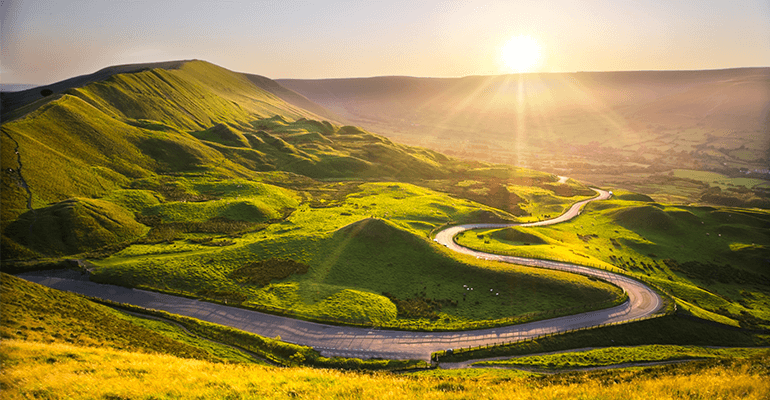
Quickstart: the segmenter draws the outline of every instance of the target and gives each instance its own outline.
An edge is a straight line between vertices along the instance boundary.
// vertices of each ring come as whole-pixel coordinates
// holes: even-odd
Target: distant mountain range
[[[352,123],[362,125],[395,139],[470,158],[542,166],[540,159],[567,153],[590,162],[597,160],[598,154],[581,150],[579,146],[604,147],[621,156],[619,161],[640,157],[648,161],[672,159],[670,152],[692,154],[696,159],[685,165],[711,169],[726,165],[753,168],[770,163],[770,68],[740,68],[721,70],[688,71],[591,72],[486,76],[447,78],[384,77],[316,80],[278,79],[278,83],[301,94]],[[723,149],[720,154],[713,153],[712,149]]]
[[[675,122],[685,124],[704,122],[716,125],[728,123],[733,129],[738,122],[741,129],[765,128],[770,114],[770,68],[742,68],[725,70],[683,71],[596,72],[478,76],[458,78],[441,78],[387,77],[305,80],[295,79],[278,79],[278,83],[355,122],[376,122],[396,129],[419,124],[435,127],[450,121],[468,127],[494,115],[497,122],[489,121],[494,133],[509,134],[511,121],[522,118],[530,119],[538,126],[536,119],[550,116],[557,117],[578,112],[597,114],[611,111],[629,117],[645,118],[650,123]],[[726,116],[735,117],[724,122]]]

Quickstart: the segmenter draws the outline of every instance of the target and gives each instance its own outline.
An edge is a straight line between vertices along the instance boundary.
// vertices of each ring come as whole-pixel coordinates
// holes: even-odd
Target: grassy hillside
[[[619,191],[614,200],[588,205],[581,216],[571,221],[551,227],[516,228],[518,235],[510,235],[508,230],[497,230],[468,233],[458,238],[458,242],[470,247],[504,253],[554,259],[561,259],[580,264],[612,266],[662,287],[678,298],[680,307],[699,317],[748,328],[770,327],[770,316],[767,305],[770,300],[770,277],[768,273],[767,254],[770,247],[770,215],[764,211],[728,208],[671,206],[655,203],[641,196]],[[523,236],[528,236],[526,241],[520,240]]]
[[[554,175],[519,168],[458,161],[428,150],[401,145],[360,128],[321,121],[261,88],[267,83],[196,60],[178,65],[113,74],[104,80],[92,81],[13,111],[19,115],[2,125],[4,145],[4,194],[2,252],[4,260],[51,258],[49,264],[64,256],[94,260],[93,279],[210,299],[313,318],[373,323],[386,326],[455,329],[479,322],[497,324],[527,314],[576,307],[603,307],[621,299],[617,289],[582,278],[551,272],[529,272],[456,257],[426,239],[431,231],[451,221],[484,221],[543,218],[547,212],[560,213],[573,202],[593,193],[577,182],[562,182]],[[294,265],[306,266],[294,272],[261,274],[259,265]],[[495,290],[486,297],[467,291],[476,286]]]
[[[739,68],[724,70],[696,71],[642,71],[529,74],[451,78],[386,77],[312,80],[279,79],[281,84],[338,113],[354,123],[360,123],[397,141],[426,147],[455,157],[517,165],[557,173],[604,186],[622,187],[648,194],[660,194],[660,201],[686,203],[698,201],[710,204],[768,208],[768,193],[751,188],[757,183],[740,181],[747,178],[762,180],[765,189],[770,179],[766,169],[770,162],[770,138],[767,134],[770,98],[770,68]],[[677,169],[714,172],[732,179],[741,193],[724,193],[704,198],[704,183],[674,179]]]
[[[287,164],[304,161],[309,164],[296,169],[316,170],[313,165],[329,157],[330,171],[318,169],[317,176],[349,172],[334,164],[355,163],[358,155],[344,154],[347,147],[359,148],[379,141],[373,137],[345,137],[346,141],[360,139],[355,146],[341,145],[315,160],[305,154],[292,154],[291,147],[273,142],[283,140],[271,136],[270,131],[297,119],[315,115],[284,102],[276,96],[259,88],[244,76],[204,62],[185,62],[177,69],[158,68],[139,72],[113,75],[106,80],[68,89],[18,118],[3,123],[3,169],[10,172],[2,181],[10,193],[6,215],[11,218],[24,208],[27,197],[22,191],[17,195],[19,185],[30,188],[33,208],[71,196],[97,196],[129,180],[160,172],[207,171],[228,176],[242,176],[250,170],[273,170]],[[267,120],[262,133],[254,128],[255,121],[281,114],[282,125]],[[241,140],[239,145],[215,137],[227,130]],[[300,124],[281,130],[286,133],[297,133],[313,124]],[[264,148],[253,149],[242,133],[252,133],[254,145],[261,144]],[[207,145],[195,136],[223,144],[225,148]],[[322,128],[330,135],[337,129],[330,125]],[[231,148],[235,145],[248,148],[245,152]]]
[[[429,150],[401,145],[357,127],[337,126],[282,100],[276,93],[287,93],[265,79],[236,73],[198,60],[159,65],[121,66],[57,84],[55,94],[12,109],[1,125],[3,215],[2,220],[3,259],[72,254],[121,241],[100,234],[90,249],[57,245],[45,246],[46,240],[25,238],[40,231],[37,215],[50,213],[49,209],[66,208],[66,204],[56,204],[72,198],[108,200],[122,190],[149,190],[158,203],[153,210],[142,209],[143,224],[154,227],[158,225],[145,217],[160,216],[167,224],[172,214],[185,219],[194,208],[196,222],[220,218],[254,223],[275,219],[297,205],[285,205],[271,211],[259,200],[234,199],[238,204],[209,203],[204,211],[183,202],[217,199],[216,194],[181,196],[183,176],[223,179],[265,180],[284,186],[306,186],[304,178],[413,181],[461,197],[470,198],[517,215],[539,218],[550,212],[557,213],[577,195],[586,195],[585,187],[556,184],[555,176],[525,170],[459,162]],[[270,171],[285,171],[296,175],[263,174]],[[542,190],[532,192],[526,185],[538,185]],[[473,185],[459,185],[462,180],[476,181]],[[130,205],[126,212],[140,211]],[[138,231],[134,225],[123,230]],[[486,184],[495,192],[487,193]],[[122,214],[116,207],[111,212]],[[21,233],[29,225],[29,233]]]
[[[124,242],[129,242],[147,234],[148,228],[134,220],[133,214],[109,201],[73,198],[48,207],[26,212],[6,228],[5,234],[20,245],[39,253],[77,254]]]
[[[68,344],[87,347],[106,348],[138,352],[168,354],[186,358],[192,358],[220,362],[259,362],[252,357],[234,349],[192,336],[175,325],[153,320],[142,319],[87,300],[80,296],[47,288],[3,273],[0,280],[0,296],[3,311],[1,316],[0,335],[4,342],[11,340],[34,342]]]
[[[571,374],[551,377],[495,370],[445,371],[440,370],[410,375],[371,374],[302,368],[282,369],[254,366],[214,364],[202,361],[181,359],[163,355],[150,355],[105,349],[90,349],[68,345],[2,341],[4,373],[1,377],[5,398],[16,399],[35,397],[104,398],[276,398],[298,397],[316,399],[339,399],[384,397],[396,399],[417,397],[431,399],[487,398],[494,399],[567,398],[638,399],[661,398],[728,398],[761,399],[769,395],[767,357],[763,356],[742,360],[723,360],[678,366],[651,367],[618,371]]]
[[[93,279],[101,281],[233,302],[260,309],[276,310],[316,318],[327,318],[400,327],[416,326],[455,329],[476,321],[497,320],[529,313],[592,304],[598,307],[619,298],[616,290],[582,277],[549,271],[530,270],[484,262],[455,255],[427,239],[432,230],[448,222],[478,218],[480,211],[493,215],[505,215],[489,207],[406,183],[346,183],[312,184],[290,192],[270,185],[238,180],[213,183],[203,180],[176,180],[175,192],[177,197],[200,198],[217,192],[217,198],[205,201],[155,203],[149,200],[139,213],[141,220],[154,225],[146,240],[135,243],[107,258],[94,261]],[[236,220],[244,222],[231,232],[213,230],[226,212],[243,204],[270,204],[277,213],[286,207],[297,207],[286,219],[248,221],[253,209],[245,206]],[[272,263],[274,269],[288,268],[286,273],[275,275],[259,268],[260,263]],[[469,291],[470,287],[483,288],[486,293]],[[298,271],[292,264],[299,263],[305,267]],[[299,206],[296,198],[305,198]]]
[[[81,296],[48,288],[5,274],[0,274],[0,303],[3,308],[0,329],[0,337],[4,342],[18,340],[27,342],[70,344],[94,348],[102,348],[171,355],[177,357],[198,359],[222,363],[243,363],[265,365],[270,364],[288,366],[309,365],[326,368],[384,370],[403,369],[426,366],[423,361],[398,360],[364,360],[335,357],[327,359],[310,347],[283,342],[278,339],[268,338],[227,327],[169,313],[109,303],[113,308],[92,302]]]
[[[356,127],[343,127],[316,120],[314,114],[287,103],[260,86],[276,89],[260,80],[257,86],[249,77],[200,61],[190,61],[163,67],[116,70],[104,80],[83,79],[84,86],[63,85],[61,92],[13,110],[13,118],[5,118],[1,127],[3,206],[2,211],[3,259],[25,257],[46,247],[34,244],[10,224],[25,214],[20,224],[27,225],[50,207],[67,208],[55,204],[74,197],[88,199],[111,197],[113,192],[128,189],[155,189],[159,202],[191,200],[184,198],[164,198],[168,191],[151,182],[168,182],[168,176],[191,175],[215,179],[242,178],[262,180],[262,171],[285,171],[318,179],[418,179],[447,176],[457,163],[431,151],[400,145]],[[261,205],[241,200],[241,205],[232,205],[230,211],[211,211],[198,216],[237,219],[249,209],[256,213],[246,221],[274,219],[280,216]],[[54,245],[42,255],[73,254],[81,250]],[[188,206],[159,204],[155,214],[174,213]],[[94,245],[110,243],[116,240],[100,238]],[[284,176],[279,182],[303,180]],[[34,236],[40,228],[32,227],[29,234]]]

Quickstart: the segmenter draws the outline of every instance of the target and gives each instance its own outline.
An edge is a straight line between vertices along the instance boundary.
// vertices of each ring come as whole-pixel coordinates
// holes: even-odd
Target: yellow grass
[[[712,366],[680,373],[673,371],[646,374],[635,371],[619,371],[615,374],[579,375],[574,379],[552,380],[511,375],[504,379],[494,373],[473,378],[411,375],[371,374],[302,368],[287,369],[239,364],[217,364],[162,355],[154,355],[52,344],[7,340],[0,343],[3,362],[0,379],[4,399],[43,398],[86,398],[135,399],[196,398],[216,399],[231,398],[280,399],[292,397],[310,399],[353,399],[357,398],[406,399],[422,398],[433,399],[473,398],[488,399],[552,399],[575,398],[606,399],[672,399],[676,398],[743,399],[763,399],[770,397],[770,384],[766,370],[749,363],[726,366]]]

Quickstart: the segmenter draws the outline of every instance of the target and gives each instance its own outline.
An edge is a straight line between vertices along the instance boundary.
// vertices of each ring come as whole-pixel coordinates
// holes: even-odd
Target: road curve
[[[566,214],[552,220],[525,224],[472,224],[451,227],[438,233],[435,239],[452,250],[482,258],[524,265],[560,270],[597,277],[620,286],[629,294],[629,301],[612,308],[511,326],[459,332],[415,332],[326,325],[267,314],[249,310],[148,291],[95,283],[86,280],[33,274],[21,274],[22,278],[54,288],[118,302],[166,311],[232,327],[267,337],[280,336],[283,341],[315,347],[322,355],[365,358],[418,359],[428,360],[432,352],[445,349],[484,345],[532,338],[542,335],[603,324],[621,322],[654,314],[662,307],[662,300],[654,291],[638,281],[619,275],[600,270],[564,263],[482,253],[457,245],[452,238],[462,230],[514,226],[536,226],[557,223],[578,215],[582,206],[588,202],[609,198],[609,193],[595,189],[600,196],[574,204]]]

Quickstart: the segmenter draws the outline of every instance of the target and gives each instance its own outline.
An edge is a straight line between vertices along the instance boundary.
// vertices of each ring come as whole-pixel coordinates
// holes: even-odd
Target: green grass
[[[124,186],[132,179],[152,176],[157,173],[205,172],[224,177],[254,177],[253,172],[280,169],[321,178],[332,177],[426,176],[446,173],[446,157],[429,151],[395,144],[379,136],[360,130],[353,136],[346,131],[338,135],[338,127],[309,119],[314,115],[297,108],[258,88],[244,76],[204,62],[192,61],[175,70],[156,69],[136,73],[115,75],[107,80],[72,89],[45,102],[20,117],[2,123],[3,171],[19,171],[18,159],[22,159],[22,177],[32,192],[32,205],[36,208],[71,197],[100,197]],[[27,194],[17,172],[3,178],[4,205],[2,221],[11,221],[25,210]],[[276,114],[284,115],[277,124]],[[282,137],[295,142],[296,146],[285,141]],[[295,140],[302,136],[314,140]]]
[[[103,260],[96,261],[95,280],[239,303],[245,306],[306,317],[371,323],[402,328],[455,329],[472,326],[480,321],[492,321],[534,313],[577,307],[608,305],[621,298],[617,289],[585,278],[562,273],[496,264],[456,255],[428,240],[431,231],[448,222],[470,218],[481,210],[493,209],[414,185],[391,183],[336,183],[299,189],[298,193],[313,199],[301,205],[284,220],[267,225],[264,229],[229,238],[230,246],[214,247],[201,244],[201,234],[178,233],[180,239],[154,244],[134,244]],[[292,260],[309,266],[307,273],[273,280],[268,284],[243,285],[233,272],[253,263],[272,259]],[[258,194],[230,182],[212,188],[189,178],[178,182],[176,192],[194,195],[217,193],[223,199],[194,203],[178,203],[199,207],[233,198],[240,190],[247,196]],[[410,302],[432,299],[435,303],[429,318],[406,318],[397,315],[396,306],[386,294],[395,301]],[[191,213],[179,220],[195,219]],[[252,190],[271,188],[262,184]],[[154,210],[159,206],[150,206],[145,210]]]
[[[83,253],[103,247],[132,241],[147,233],[147,227],[135,221],[133,215],[126,210],[107,201],[75,198],[63,201],[51,206],[24,213],[19,219],[9,224],[4,233],[8,237],[20,245],[44,255],[52,256]]]
[[[214,399],[243,398],[283,399],[297,397],[317,399],[381,398],[398,399],[452,399],[473,398],[496,399],[574,398],[630,399],[669,398],[725,398],[764,399],[770,392],[767,380],[767,357],[710,361],[652,368],[544,376],[526,375],[508,371],[427,371],[412,375],[352,372],[303,368],[278,368],[237,364],[216,364],[161,355],[151,355],[104,349],[85,348],[68,345],[33,343],[14,340],[2,342],[4,372],[0,377],[6,399],[37,398],[210,398]]]
[[[770,342],[770,336],[766,334],[754,333],[728,326],[720,325],[710,321],[694,319],[680,313],[642,321],[608,326],[587,330],[554,335],[508,345],[468,349],[454,349],[454,354],[448,355],[443,351],[437,353],[441,362],[451,362],[499,357],[521,356],[534,354],[556,352],[568,352],[575,349],[592,348],[609,348],[621,346],[659,345],[745,347],[767,346]]]
[[[131,125],[114,115],[110,116],[77,97],[68,95],[21,119],[2,124],[4,149],[14,149],[18,142],[21,161],[29,167],[18,176],[5,176],[4,204],[3,229],[26,211],[27,194],[23,187],[24,183],[30,188],[32,207],[37,209],[73,196],[102,197],[135,213],[160,216],[163,222],[203,221],[218,217],[253,222],[261,222],[281,217],[286,210],[296,207],[301,197],[292,191],[252,181],[263,178],[259,171],[282,169],[315,177],[355,177],[372,178],[386,176],[412,178],[446,174],[454,165],[442,156],[422,150],[394,144],[381,137],[360,130],[360,140],[350,143],[350,134],[336,134],[337,127],[304,119],[297,122],[283,122],[277,132],[260,134],[273,141],[261,147],[267,153],[256,149],[207,144],[179,130],[152,131]],[[293,147],[278,136],[293,137],[313,129],[331,145],[319,150],[313,147],[317,141],[304,142]],[[24,245],[8,235],[3,241],[10,258],[22,257],[30,251],[40,251],[41,246],[23,249]],[[4,166],[11,170],[19,170],[15,153],[3,158]],[[52,131],[57,140],[37,141],[39,131]],[[175,175],[158,176],[160,172]],[[303,181],[296,177],[288,181]],[[267,119],[272,125],[276,119]],[[376,145],[378,150],[366,147]]]
[[[483,230],[465,233],[457,239],[460,244],[485,251],[540,258],[562,260],[574,263],[605,268],[610,267],[657,285],[683,301],[683,307],[698,316],[723,323],[751,328],[770,326],[770,309],[766,306],[770,300],[770,278],[767,274],[766,249],[770,247],[770,237],[765,233],[770,216],[766,211],[720,208],[674,206],[642,201],[621,200],[629,195],[620,191],[618,198],[596,204],[589,204],[581,216],[559,225],[531,228],[516,228],[519,232],[530,236],[529,245],[522,241],[505,240],[505,232],[498,230]],[[546,244],[535,244],[535,237]]]
[[[704,182],[712,186],[717,186],[724,190],[734,187],[742,186],[750,189],[758,185],[767,184],[767,181],[753,178],[744,178],[740,177],[736,178],[729,177],[719,173],[706,171],[689,170],[679,169],[674,169],[672,172],[675,177],[692,179]]]
[[[758,348],[710,348],[694,346],[648,345],[644,346],[600,348],[582,351],[526,356],[503,360],[485,361],[472,364],[478,367],[520,367],[552,370],[609,366],[625,364],[634,364],[699,359],[714,358],[746,358],[758,356],[767,356],[770,350]]]
[[[133,213],[137,213],[147,208],[160,204],[160,200],[155,192],[147,190],[125,189],[111,191],[103,200],[108,201]]]
[[[69,344],[84,346],[176,355],[180,357],[201,359],[220,362],[259,362],[252,357],[229,347],[191,336],[175,325],[163,322],[139,318],[87,300],[80,296],[47,288],[3,273],[0,278],[3,311],[0,326],[0,336],[4,341],[13,339],[39,342]]]
[[[519,221],[534,221],[551,218],[561,214],[577,201],[592,197],[596,194],[584,185],[570,179],[563,183],[559,183],[559,179],[556,175],[510,166],[459,168],[450,179],[432,179],[420,183],[429,188],[451,194],[456,197],[469,199],[510,213],[518,217]]]

